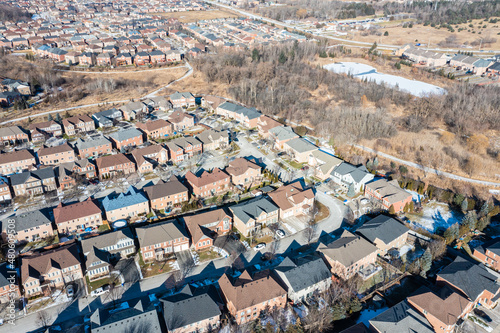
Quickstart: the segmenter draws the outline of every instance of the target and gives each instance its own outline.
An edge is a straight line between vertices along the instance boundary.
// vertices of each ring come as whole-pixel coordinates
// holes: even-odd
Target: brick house
[[[144,142],[143,139],[143,133],[135,128],[129,128],[131,129],[120,130],[109,135],[109,137],[113,143],[114,147],[119,150],[130,147],[134,147],[140,145]]]
[[[349,230],[344,230],[340,237],[327,245],[321,243],[318,250],[329,265],[331,273],[344,280],[347,280],[359,273],[363,274],[363,269],[368,269],[375,264],[377,256],[377,248],[372,244],[360,236],[352,234]]]
[[[29,298],[42,294],[49,294],[53,288],[61,288],[66,284],[77,280],[83,278],[83,274],[76,242],[71,245],[58,248],[44,252],[21,258],[21,281],[24,291],[24,297]]]
[[[14,146],[18,144],[25,143],[29,141],[29,137],[27,133],[19,126],[12,126],[8,127],[4,127],[0,128],[0,144],[4,146]]]
[[[165,164],[168,160],[168,151],[163,146],[159,145],[151,145],[141,148],[137,148],[132,151],[132,155],[138,169],[141,173],[153,171],[153,168],[160,164]]]
[[[77,115],[64,119],[63,119],[62,123],[64,128],[64,132],[69,136],[73,136],[80,133],[84,133],[95,130],[95,125],[94,120],[87,115]]]
[[[251,187],[261,183],[262,179],[261,171],[261,167],[254,163],[244,158],[236,158],[235,160],[231,161],[225,170],[231,177],[231,181],[234,185],[238,185]]]
[[[297,181],[288,185],[280,187],[274,191],[270,192],[269,196],[272,200],[280,209],[279,215],[281,219],[284,219],[293,216],[295,217],[303,215],[307,215],[314,204],[315,194],[311,188],[305,189],[303,184],[301,181]]]
[[[11,299],[18,299],[21,295],[18,284],[18,274],[13,265],[6,262],[0,264],[0,303],[9,303]]]
[[[73,162],[69,162],[60,164],[57,168],[60,169],[64,169],[68,171],[70,175],[74,180],[83,178],[90,179],[97,177],[97,174],[95,165],[91,163],[89,159],[83,158],[85,159],[78,159]]]
[[[406,244],[409,233],[409,229],[399,221],[386,215],[380,215],[366,222],[355,231],[377,247],[380,255],[385,255],[389,249],[399,249]]]
[[[9,184],[8,180],[6,177],[0,176],[0,203],[10,202],[12,199],[12,195]]]
[[[2,232],[2,239],[7,243],[9,239],[13,239],[16,244],[21,243],[26,243],[54,236],[56,234],[53,229],[52,223],[48,209],[44,209],[40,210],[37,210],[26,212],[7,218],[1,222]],[[12,228],[16,232],[14,234],[9,233]]]
[[[267,270],[256,273],[253,277],[245,270],[238,278],[234,279],[225,274],[219,279],[219,284],[222,296],[229,312],[239,325],[258,319],[261,312],[267,309],[280,308],[285,308],[287,299],[287,292],[273,276]]]
[[[40,163],[44,165],[57,165],[63,163],[75,161],[76,157],[75,158],[75,153],[72,147],[71,147],[66,143],[61,145],[53,147],[44,147],[40,149],[37,153],[38,157]]]
[[[170,95],[170,100],[174,108],[189,107],[196,107],[195,98],[190,92],[176,92]]]
[[[211,171],[213,172],[204,171],[198,176],[189,171],[185,176],[194,196],[198,198],[206,198],[221,194],[231,190],[230,176],[226,173],[218,168],[216,168]]]
[[[179,132],[183,130],[194,126],[194,117],[191,115],[182,111],[183,110],[176,110],[170,115],[168,119],[169,121],[173,126],[174,131]]]
[[[53,215],[59,234],[69,234],[77,232],[82,232],[87,228],[97,229],[102,223],[102,213],[100,208],[89,198],[87,200],[80,202],[64,206],[61,202],[57,207],[53,209]]]
[[[127,53],[121,53],[117,55],[116,60],[116,66],[125,66],[132,65],[133,63],[133,57],[130,53],[126,52]]]
[[[101,179],[105,177],[110,177],[118,175],[127,175],[135,172],[136,168],[135,164],[123,154],[116,154],[114,155],[109,155],[97,158],[96,160],[96,164],[99,176]]]
[[[139,51],[135,56],[135,57],[134,61],[137,66],[145,65],[149,64],[151,59],[149,53],[148,53],[144,51]]]
[[[385,179],[380,179],[367,183],[365,186],[365,196],[369,197],[374,199],[382,205],[384,209],[390,210],[391,206],[393,207],[395,212],[398,213],[403,211],[404,207],[412,201],[412,195],[400,187],[397,180],[388,181]]]
[[[97,137],[92,137],[88,139],[82,139],[80,138],[76,141],[75,146],[79,156],[82,158],[86,158],[97,157],[103,155],[110,154],[112,151],[112,144],[110,140],[101,135]]]
[[[486,243],[474,248],[473,255],[476,258],[488,267],[490,267],[496,270],[500,270],[500,265],[499,261],[500,257],[500,241],[493,241],[493,243],[491,242]]]
[[[299,163],[307,163],[309,160],[309,156],[315,151],[319,149],[317,146],[302,138],[295,138],[284,143],[283,148],[287,153],[295,161]]]
[[[113,53],[109,52],[105,52],[98,55],[96,59],[96,62],[98,66],[110,66],[114,64],[115,60],[115,56]]]
[[[51,137],[62,136],[62,128],[59,124],[54,121],[49,121],[35,124],[31,124],[29,127],[30,134],[32,142],[38,142],[45,141],[46,137]]]
[[[192,157],[201,154],[203,151],[203,146],[201,142],[197,139],[193,137],[181,137],[170,141],[165,144],[169,152],[170,160],[174,163],[179,163]]]
[[[20,150],[7,153],[0,153],[0,174],[7,175],[20,172],[26,170],[32,169],[36,164],[36,158],[30,150]]]
[[[145,123],[139,123],[141,122],[136,123],[136,127],[142,131],[143,131],[147,138],[154,139],[167,137],[173,133],[173,125],[168,121],[161,119],[152,121],[148,121]]]
[[[211,248],[214,244],[215,239],[217,235],[222,235],[226,234],[232,230],[232,217],[222,208],[220,209],[212,210],[201,213],[196,213],[193,215],[183,217],[182,219],[191,237],[191,247],[198,251],[204,249]]]
[[[168,208],[173,206],[177,206],[189,200],[188,190],[177,178],[173,177],[170,181],[166,182],[161,181],[155,185],[145,187],[144,190],[150,202],[151,208],[155,210],[160,210]]]
[[[189,249],[189,237],[184,227],[176,220],[170,220],[153,224],[136,228],[137,236],[142,257],[145,262],[148,262],[154,260],[163,260],[168,258],[172,254],[176,252],[184,251]]]
[[[79,57],[79,64],[88,66],[92,66],[96,65],[96,53],[90,52],[83,52]]]
[[[270,139],[274,141],[274,147],[279,150],[284,150],[285,148],[284,144],[294,139],[296,139],[300,137],[294,132],[292,128],[282,126],[284,127],[275,127],[269,130],[270,138]]]
[[[233,224],[238,230],[242,234],[246,237],[257,234],[264,227],[270,224],[277,223],[279,219],[279,208],[272,203],[271,201],[264,197],[260,197],[260,198],[249,200],[239,204],[234,205],[229,208],[233,216]]]
[[[226,148],[229,144],[229,135],[226,130],[222,130],[208,129],[197,135],[196,134],[197,139],[203,143],[203,147],[205,151],[211,150],[222,149]]]
[[[165,55],[162,51],[158,50],[153,50],[155,51],[150,52],[151,63],[156,64],[161,64],[166,63],[166,59]]]
[[[135,219],[139,216],[148,214],[150,212],[149,201],[143,193],[130,186],[126,192],[122,192],[117,196],[108,195],[103,199],[102,204],[108,221],[114,221],[122,219]]]
[[[36,195],[46,193],[50,191],[54,191],[57,189],[57,185],[53,168],[49,167],[31,171],[25,171],[21,173],[12,175],[10,178],[11,180],[11,185],[14,192],[15,196],[30,195]]]
[[[216,107],[216,113],[227,118],[234,119],[238,121],[248,127],[251,128],[257,127],[259,120],[262,115],[257,109],[253,108],[249,108],[229,102],[225,102]]]

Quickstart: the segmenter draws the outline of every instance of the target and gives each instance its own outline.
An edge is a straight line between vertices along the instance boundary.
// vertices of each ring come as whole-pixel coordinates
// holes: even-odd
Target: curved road
[[[400,159],[391,155],[360,145],[355,144],[354,146],[367,152],[374,153],[386,158],[405,165],[410,167],[419,169],[429,173],[431,173],[448,178],[452,179],[481,185],[499,187],[500,183],[498,182],[485,181],[464,177],[460,176],[433,168],[426,167],[416,163]]]
[[[80,109],[84,108],[97,106],[105,104],[125,103],[130,100],[120,100],[118,101],[111,101],[103,103],[96,103],[78,106],[60,109],[45,112],[27,116],[17,118],[2,122],[0,122],[0,125],[3,125],[19,121],[25,120],[29,118],[34,118],[54,113],[63,112],[71,110]],[[175,83],[184,79],[188,77],[193,74],[193,68],[186,60],[186,64],[182,67],[187,67],[188,70],[182,77],[172,81],[165,86],[158,89],[140,98],[141,99],[155,97],[161,91]]]

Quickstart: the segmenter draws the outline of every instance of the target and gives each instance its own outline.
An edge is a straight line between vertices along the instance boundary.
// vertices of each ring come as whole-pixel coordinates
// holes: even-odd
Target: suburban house
[[[402,54],[403,58],[409,59],[418,65],[422,66],[431,67],[440,67],[445,66],[449,59],[449,57],[444,53],[435,52],[415,47],[411,46],[405,50]]]
[[[53,209],[53,215],[59,234],[69,234],[77,232],[85,232],[87,228],[96,229],[102,224],[102,213],[100,208],[94,203],[90,197],[87,200],[67,205],[64,205],[60,202],[58,206]]]
[[[116,309],[107,309],[99,308],[93,312],[90,318],[90,333],[129,332],[137,332],[162,333],[162,327],[157,310],[153,303],[149,301],[149,299],[144,298],[137,301],[131,301],[125,302],[128,306]]]
[[[219,279],[219,284],[222,296],[229,312],[240,325],[254,320],[258,318],[261,312],[269,308],[285,308],[287,299],[287,292],[274,277],[270,274],[269,270],[258,272],[252,277],[246,269],[238,278],[234,279],[225,274]]]
[[[9,303],[11,299],[18,299],[21,295],[18,284],[18,274],[14,266],[6,262],[0,264],[0,304],[5,303]]]
[[[147,105],[139,101],[135,101],[137,102],[130,102],[119,108],[122,112],[123,118],[128,121],[135,120],[139,114],[144,113],[148,113],[149,109]]]
[[[117,263],[120,259],[124,259],[135,252],[134,237],[129,227],[127,227],[112,232],[101,234],[81,240],[82,251],[85,258],[86,274],[89,278],[92,281],[100,278],[109,277],[111,267]]]
[[[9,182],[7,177],[0,176],[0,202],[10,202],[12,199],[12,194],[10,189]]]
[[[279,208],[266,198],[262,197],[254,199],[232,206],[229,208],[233,215],[233,224],[243,236],[247,237],[257,234],[264,226],[278,222],[279,216]]]
[[[268,139],[270,136],[269,130],[270,130],[276,127],[280,127],[284,126],[283,124],[266,115],[261,115],[257,123],[258,132],[263,138]]]
[[[43,141],[48,137],[54,137],[62,135],[62,126],[53,120],[49,121],[32,124],[29,125],[29,129],[31,136],[32,141]],[[38,138],[35,140],[34,137]]]
[[[237,158],[232,161],[228,165],[225,170],[231,177],[231,181],[234,185],[247,186],[251,187],[260,184],[262,180],[261,170],[260,166],[244,158]]]
[[[311,188],[305,189],[303,184],[300,180],[287,185],[282,186],[268,194],[272,200],[279,208],[279,218],[284,219],[293,216],[308,215],[314,204],[315,194]]]
[[[0,174],[7,175],[24,171],[33,168],[36,164],[36,160],[34,154],[29,150],[20,150],[7,153],[0,153]]]
[[[14,146],[19,144],[28,142],[29,138],[28,134],[19,126],[10,126],[8,127],[4,127],[0,128],[0,144],[4,146]]]
[[[158,120],[148,121],[144,123],[138,122],[136,123],[136,127],[142,131],[143,131],[147,138],[151,139],[155,139],[167,137],[173,133],[173,125],[169,122],[163,119],[156,119]]]
[[[10,177],[12,189],[13,189],[15,196],[30,195],[36,195],[46,193],[51,191],[55,191],[57,187],[55,176],[53,168],[48,167],[40,169],[31,171],[27,171],[17,174],[11,175]]]
[[[83,278],[83,274],[76,243],[44,252],[21,257],[21,281],[24,291],[24,297],[29,298],[42,294],[49,295],[53,288],[61,288],[69,283]]]
[[[110,177],[118,175],[127,175],[135,172],[136,170],[135,164],[124,155],[119,153],[119,154],[103,156],[96,159],[96,165],[98,170],[99,176],[102,179],[106,177]]]
[[[323,181],[324,181],[331,177],[331,173],[335,167],[342,163],[342,160],[334,156],[320,150],[315,150],[310,155],[308,164],[312,167],[314,172],[314,176]]]
[[[163,210],[175,206],[179,205],[189,200],[188,190],[174,175],[169,182],[164,182],[161,180],[155,185],[144,187],[143,189],[150,201],[151,209],[156,210]]]
[[[108,221],[114,221],[122,219],[132,219],[136,218],[140,215],[145,215],[149,213],[150,209],[148,200],[144,194],[136,190],[131,185],[126,192],[123,192],[116,196],[107,195],[102,201],[102,205],[105,211],[106,217]]]
[[[283,144],[283,148],[293,159],[299,163],[308,163],[311,153],[319,149],[317,146],[302,138],[296,138],[288,141]]]
[[[390,210],[391,206],[394,208],[394,212],[398,213],[403,211],[404,207],[412,201],[412,195],[400,187],[396,179],[389,181],[385,179],[378,179],[366,184],[365,187],[365,196],[369,197],[374,199],[382,205],[384,209]]]
[[[62,120],[62,124],[65,132],[68,136],[73,136],[77,134],[89,132],[95,130],[95,124],[93,119],[87,115],[76,115]]]
[[[224,130],[209,129],[202,132],[195,137],[202,142],[205,151],[210,150],[222,149],[226,148],[229,144],[229,136],[228,132]]]
[[[154,96],[156,97],[147,98],[143,100],[143,104],[144,102],[150,109],[164,111],[171,109],[172,109],[172,105],[171,102],[164,97],[162,96]]]
[[[275,127],[269,130],[270,138],[270,139],[274,141],[274,145],[275,149],[281,150],[285,150],[284,144],[292,140],[293,139],[299,138],[299,136],[295,133],[291,127],[288,127],[283,126],[279,127]]]
[[[182,219],[189,232],[191,237],[192,247],[196,250],[200,250],[212,247],[217,236],[226,234],[232,230],[232,217],[222,208],[220,209],[212,210],[188,216],[184,216]]]
[[[355,231],[376,246],[378,248],[379,254],[383,255],[392,249],[399,249],[406,244],[410,230],[407,227],[397,220],[391,217],[384,215],[380,215],[366,222]]]
[[[331,174],[331,179],[337,184],[347,189],[353,184],[354,188],[356,192],[364,191],[366,184],[374,179],[374,175],[369,172],[364,165],[354,166],[346,162],[342,162],[341,164],[334,168]]]
[[[321,243],[318,250],[329,265],[332,273],[344,280],[347,280],[359,273],[363,276],[365,271],[370,271],[376,261],[377,255],[377,248],[365,239],[346,230],[345,229],[340,237],[327,245]]]
[[[274,268],[274,272],[286,287],[288,294],[288,298],[295,303],[301,302],[309,298],[315,294],[326,291],[331,286],[332,280],[332,276],[329,269],[322,258],[309,256],[304,258],[298,258],[294,260],[287,256],[278,266]]]
[[[498,303],[500,287],[497,276],[489,271],[484,265],[475,263],[461,257],[457,256],[455,260],[438,273],[436,279],[436,285],[439,287],[447,286],[464,296],[475,306],[480,304],[488,308],[494,308]]]
[[[96,123],[97,127],[111,127],[115,124],[113,123],[123,119],[123,116],[121,111],[115,108],[111,108],[113,109],[110,109],[93,114],[92,118],[93,118]]]
[[[75,147],[78,153],[81,158],[86,158],[97,157],[103,155],[110,154],[112,151],[112,144],[110,140],[101,135],[97,136],[93,136],[88,139],[83,139],[79,138],[75,143]]]
[[[141,148],[137,148],[132,151],[132,156],[137,168],[137,171],[142,174],[144,174],[148,172],[152,172],[157,165],[166,163],[168,160],[168,152],[163,146],[159,145],[151,145]]]
[[[137,235],[141,252],[142,258],[145,262],[155,260],[163,260],[168,258],[171,254],[189,249],[189,242],[190,242],[188,234],[184,227],[176,220],[171,220],[153,224],[142,227],[136,228]]]
[[[369,320],[370,326],[370,331],[376,333],[401,332],[435,333],[435,332],[428,320],[409,305],[407,301],[403,301],[399,303],[373,318]]]
[[[190,92],[176,92],[170,95],[170,100],[174,108],[187,107],[196,107],[195,98]]]
[[[206,287],[196,288],[188,284],[178,293],[161,299],[164,318],[168,332],[176,333],[207,332],[211,332],[219,328],[220,322],[222,301],[216,288],[212,285]]]
[[[72,147],[71,147],[66,143],[61,145],[52,147],[44,147],[40,149],[37,153],[38,158],[40,163],[46,165],[57,165],[62,163],[71,162],[75,160],[75,153]]]
[[[5,243],[6,242],[13,237],[15,242],[16,243],[37,241],[44,238],[50,237],[55,235],[49,213],[45,208],[41,210],[36,210],[22,213],[18,215],[12,216],[6,219],[1,222],[2,230],[2,237]],[[16,233],[9,235],[12,228]]]
[[[70,171],[70,174],[74,182],[78,178],[84,178],[91,179],[97,176],[95,165],[91,163],[88,159],[84,158],[83,159],[79,159],[72,162],[63,163],[56,167],[56,170],[58,169],[62,170],[63,169]],[[63,183],[62,185],[59,178],[59,184],[62,189]]]
[[[193,127],[195,122],[193,116],[181,110],[175,110],[168,118],[169,122],[172,124],[174,132],[179,132],[185,129]]]
[[[500,270],[500,265],[499,261],[500,257],[500,241],[494,240],[492,242],[488,242],[479,246],[475,248],[472,254],[475,258],[482,262],[485,266],[490,267],[496,270]]]
[[[216,114],[238,121],[244,124],[249,128],[253,128],[257,127],[260,118],[262,114],[258,110],[254,108],[249,108],[236,104],[229,102],[225,102],[216,107]]]
[[[130,128],[128,129],[120,130],[116,132],[110,134],[109,137],[113,143],[113,145],[116,149],[120,150],[140,145],[144,142],[143,140],[143,136],[142,132],[135,128]]]
[[[427,287],[423,286],[406,299],[408,303],[423,316],[424,316],[434,329],[435,332],[451,333],[455,331],[457,321],[463,317],[472,310],[472,303],[466,298],[447,287],[441,288],[436,288],[436,291],[433,291]]]
[[[197,139],[193,137],[180,137],[166,143],[165,145],[168,149],[170,158],[174,163],[178,163],[193,157],[202,153],[203,151],[203,146],[201,142]]]
[[[226,192],[230,190],[231,188],[230,176],[226,173],[218,168],[214,168],[211,173],[205,170],[198,176],[190,171],[188,171],[185,177],[191,189],[194,196],[198,198],[206,198],[221,194]]]

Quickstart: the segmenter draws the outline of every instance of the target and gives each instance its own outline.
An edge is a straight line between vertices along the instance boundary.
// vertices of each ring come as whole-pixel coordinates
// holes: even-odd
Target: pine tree
[[[480,212],[480,216],[487,216],[490,210],[490,206],[488,201],[485,201],[482,206]]]
[[[395,210],[394,205],[391,205],[389,209],[389,214],[394,215],[396,214]]]
[[[459,227],[458,223],[456,223],[452,225],[445,231],[443,236],[444,236],[447,241],[447,243],[450,243],[458,238],[459,234]]]
[[[461,222],[462,225],[465,226],[470,230],[474,230],[476,227],[478,220],[477,221],[477,216],[475,211],[469,211],[464,217]]]
[[[467,212],[468,210],[468,200],[466,198],[462,201],[461,206],[461,208],[463,212]]]
[[[490,223],[490,218],[487,216],[482,216],[478,221],[476,227],[479,231],[483,231]]]
[[[354,183],[351,183],[349,186],[348,193],[347,191],[347,196],[352,198],[353,197],[354,197],[356,193],[354,185]]]
[[[259,62],[260,60],[260,56],[259,52],[255,47],[252,52],[252,61],[255,62]]]
[[[47,121],[52,121],[53,119],[52,114],[49,114],[47,118]]]
[[[287,60],[286,56],[284,52],[285,51],[281,51],[281,52],[279,56],[278,61],[280,64],[284,64]]]
[[[61,115],[58,113],[57,112],[55,119],[56,122],[61,122],[62,120]]]
[[[420,275],[424,278],[426,278],[426,275],[429,270],[430,270],[432,263],[432,255],[429,247],[428,246],[424,253],[420,259],[420,264],[421,270]]]

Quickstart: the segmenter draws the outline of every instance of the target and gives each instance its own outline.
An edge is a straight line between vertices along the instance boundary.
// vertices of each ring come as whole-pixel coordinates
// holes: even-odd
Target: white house
[[[334,168],[331,174],[331,179],[337,184],[347,188],[353,183],[356,192],[364,190],[365,184],[369,182],[374,179],[374,175],[369,172],[364,165],[354,166],[345,162],[343,162]]]

